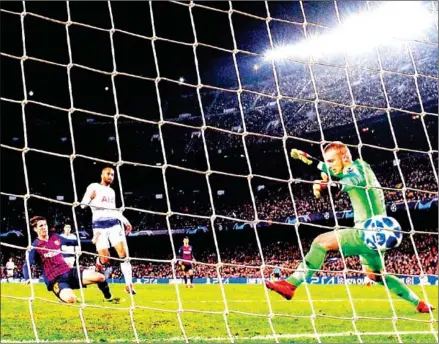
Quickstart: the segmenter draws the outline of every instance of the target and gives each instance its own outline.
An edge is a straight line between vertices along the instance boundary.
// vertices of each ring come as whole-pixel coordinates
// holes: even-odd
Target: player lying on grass
[[[353,206],[355,228],[333,231],[321,234],[315,238],[308,253],[305,257],[304,262],[300,263],[296,272],[285,280],[275,282],[265,281],[267,287],[289,300],[294,296],[295,291],[304,281],[309,279],[323,265],[327,251],[337,251],[341,249],[345,257],[359,255],[361,264],[368,278],[377,283],[383,285],[383,277],[390,291],[411,303],[422,313],[427,313],[434,308],[423,301],[414,293],[398,278],[387,274],[383,275],[383,266],[379,252],[368,247],[364,242],[361,236],[361,229],[364,225],[365,221],[373,216],[380,215],[386,216],[386,209],[384,199],[384,194],[376,177],[369,164],[359,159],[352,161],[351,154],[347,146],[340,142],[335,142],[326,146],[324,150],[324,163],[320,161],[317,167],[322,171],[322,180],[317,180],[313,185],[313,192],[316,198],[320,197],[322,192],[329,191],[336,197],[342,192],[347,192]],[[301,151],[293,149],[291,153],[292,158],[300,160],[308,165],[312,164],[311,157]],[[340,181],[328,189],[328,178],[327,173]],[[371,203],[370,207],[366,192],[368,192]],[[366,191],[366,185],[373,187]],[[310,269],[305,273],[305,268]]]
[[[105,301],[116,303],[120,301],[118,298],[113,298],[110,291],[108,284],[104,276],[100,273],[89,270],[83,270],[78,278],[77,268],[70,268],[64,259],[61,252],[49,251],[47,249],[60,251],[62,245],[77,245],[77,240],[66,239],[56,234],[49,235],[48,227],[46,219],[41,216],[34,216],[30,222],[31,228],[36,232],[38,237],[32,244],[33,248],[29,251],[29,263],[30,267],[35,264],[37,260],[41,263],[43,270],[43,275],[48,291],[52,291],[60,300],[66,303],[73,303],[78,301],[72,289],[80,289],[79,277],[84,288],[90,284],[97,284],[104,296]],[[27,283],[31,282],[26,259],[23,268],[23,275]]]

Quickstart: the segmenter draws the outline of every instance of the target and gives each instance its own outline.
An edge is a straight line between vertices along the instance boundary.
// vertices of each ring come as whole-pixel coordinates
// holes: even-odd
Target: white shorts
[[[96,248],[98,252],[103,249],[107,249],[111,247],[115,247],[118,243],[122,242],[126,243],[126,238],[124,230],[121,225],[117,225],[110,228],[94,228],[92,233],[100,232],[100,235],[96,243]]]
[[[13,270],[7,270],[7,277],[13,277]]]
[[[73,267],[75,263],[75,259],[77,259],[73,256],[69,257],[64,257],[65,262],[70,266],[68,267]]]

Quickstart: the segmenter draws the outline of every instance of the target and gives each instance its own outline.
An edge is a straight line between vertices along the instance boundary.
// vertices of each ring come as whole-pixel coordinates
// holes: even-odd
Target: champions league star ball
[[[401,244],[402,240],[402,236],[401,227],[397,221],[394,218],[381,215],[370,218],[364,222],[364,226],[362,232],[362,238],[367,246],[373,250],[382,251],[386,251],[391,249],[396,248]]]

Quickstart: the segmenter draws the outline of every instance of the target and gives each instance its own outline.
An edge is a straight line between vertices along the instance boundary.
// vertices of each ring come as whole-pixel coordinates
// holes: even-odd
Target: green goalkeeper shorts
[[[363,266],[375,272],[379,272],[383,270],[383,265],[381,260],[380,255],[377,251],[371,249],[366,245],[361,237],[361,230],[353,228],[351,229],[345,229],[337,231],[341,248],[343,253],[345,257],[360,255],[360,261]],[[361,227],[358,223],[355,227]],[[385,255],[382,253],[383,257]]]

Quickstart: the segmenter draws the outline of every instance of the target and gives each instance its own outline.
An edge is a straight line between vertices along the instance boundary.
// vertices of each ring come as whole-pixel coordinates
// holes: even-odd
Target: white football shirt
[[[122,215],[116,208],[116,200],[115,191],[109,186],[105,186],[99,183],[91,183],[88,187],[82,200],[81,203],[89,205],[92,211],[92,221],[98,221],[112,219],[118,219],[125,223],[126,219]],[[90,199],[90,195],[94,190],[97,194],[93,200]],[[86,205],[81,205],[82,209],[86,207]]]

